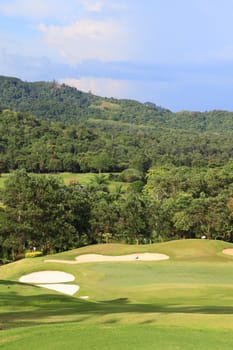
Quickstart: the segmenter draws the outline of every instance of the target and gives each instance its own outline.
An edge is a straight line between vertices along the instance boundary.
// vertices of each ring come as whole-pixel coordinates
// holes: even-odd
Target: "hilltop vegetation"
[[[158,115],[170,112],[153,104],[143,104],[136,101],[126,100],[119,100],[112,98],[104,98],[96,96],[91,93],[85,93],[74,88],[63,84],[62,85],[55,82],[24,82],[16,78],[0,76],[0,108],[4,109],[8,108],[14,110],[25,112],[29,112],[40,118],[49,119],[70,123],[85,122],[91,118],[96,119],[124,121],[131,123],[141,124],[141,123],[155,120]]]
[[[233,113],[225,111],[217,110],[206,112],[181,111],[177,113],[173,113],[167,109],[150,102],[142,103],[132,100],[123,99],[105,98],[88,93],[83,92],[64,84],[60,84],[55,81],[51,82],[25,82],[17,78],[11,77],[0,76],[0,109],[10,109],[16,111],[27,112],[39,118],[73,124],[83,122],[88,125],[93,123],[99,125],[98,121],[108,126],[115,125],[107,122],[108,121],[159,128],[189,130],[219,132],[233,130]]]
[[[28,83],[15,78],[0,77],[0,136],[1,158],[0,171],[7,172],[14,169],[23,168],[35,172],[56,172],[71,171],[75,172],[102,171],[115,172],[130,168],[135,168],[144,173],[152,166],[171,164],[178,166],[216,166],[223,165],[232,160],[233,154],[232,136],[233,132],[233,112],[215,111],[205,113],[184,111],[176,114],[150,103],[143,104],[136,101],[111,99],[99,97],[89,93],[84,93],[74,88],[52,82],[42,82]]]

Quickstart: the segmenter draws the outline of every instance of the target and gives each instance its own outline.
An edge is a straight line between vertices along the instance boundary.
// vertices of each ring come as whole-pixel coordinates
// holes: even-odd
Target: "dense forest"
[[[152,166],[168,164],[178,166],[221,166],[232,160],[233,155],[232,132],[230,129],[225,131],[203,131],[178,129],[170,127],[150,127],[119,122],[94,123],[90,126],[84,123],[70,124],[37,118],[27,113],[4,110],[0,112],[0,172],[7,172],[25,167],[27,171],[42,173],[71,171],[76,172],[87,172],[91,171],[98,172],[104,171],[111,172],[118,172],[128,168],[135,168],[144,173]]]
[[[0,77],[0,172],[10,174],[0,195],[0,261],[5,262],[15,259],[34,247],[44,254],[99,242],[122,241],[129,243],[147,243],[180,238],[196,238],[205,237],[233,241],[233,113],[224,111],[196,112],[186,111],[175,113],[151,103],[140,103],[136,101],[104,98],[53,82],[26,83],[16,78]],[[91,172],[96,173],[95,182],[84,186],[77,183],[65,185],[61,177],[53,177],[53,173],[61,173],[66,171],[78,173]],[[111,178],[129,183],[129,187],[123,189],[119,186],[110,191],[107,185]],[[110,176],[104,176],[101,172],[108,172]]]

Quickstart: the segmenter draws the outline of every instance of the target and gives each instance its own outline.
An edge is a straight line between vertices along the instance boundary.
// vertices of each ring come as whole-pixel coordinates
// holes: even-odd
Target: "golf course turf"
[[[22,260],[0,267],[0,349],[76,349],[135,349],[180,350],[199,349],[224,350],[233,348],[233,256],[222,254],[224,249],[233,248],[232,244],[220,241],[202,240],[183,240],[149,245],[135,246],[131,245],[111,244],[90,246],[50,256]],[[18,282],[21,276],[45,270],[66,272],[76,277],[72,283],[79,285],[80,289],[72,296],[64,295],[58,292],[42,288],[34,284]],[[171,259],[162,261],[142,261],[138,260],[117,262],[99,262],[80,264],[65,264],[53,262],[45,262],[46,259],[73,260],[80,255],[87,254],[122,255],[123,254],[158,253],[168,255]],[[88,299],[82,298],[88,295]]]

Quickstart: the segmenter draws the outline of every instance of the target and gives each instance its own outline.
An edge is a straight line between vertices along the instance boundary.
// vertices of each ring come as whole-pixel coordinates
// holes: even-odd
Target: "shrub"
[[[142,192],[143,186],[144,188],[144,184],[141,180],[137,180],[137,181],[132,182],[129,187],[130,189],[131,190],[137,193],[138,193]]]
[[[15,255],[15,260],[19,260],[24,258],[25,256],[25,254],[23,253],[19,253]]]
[[[128,168],[121,172],[121,174],[119,176],[119,180],[125,182],[132,182],[136,181],[141,180],[142,176],[141,172],[136,169],[132,168]]]
[[[25,258],[29,258],[38,257],[43,255],[41,251],[35,251],[31,252],[26,252],[25,254]]]

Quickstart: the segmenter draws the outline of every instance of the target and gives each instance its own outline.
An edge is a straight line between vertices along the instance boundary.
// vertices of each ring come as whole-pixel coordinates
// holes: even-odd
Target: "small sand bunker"
[[[78,285],[70,284],[38,284],[38,286],[44,288],[57,291],[63,294],[69,295],[73,295],[78,291],[80,287]]]
[[[231,255],[233,256],[233,248],[227,248],[222,251],[224,254]]]
[[[20,277],[19,281],[25,283],[40,283],[45,284],[50,283],[61,283],[74,281],[75,277],[71,274],[66,273],[61,271],[39,271],[41,272],[36,272]]]

